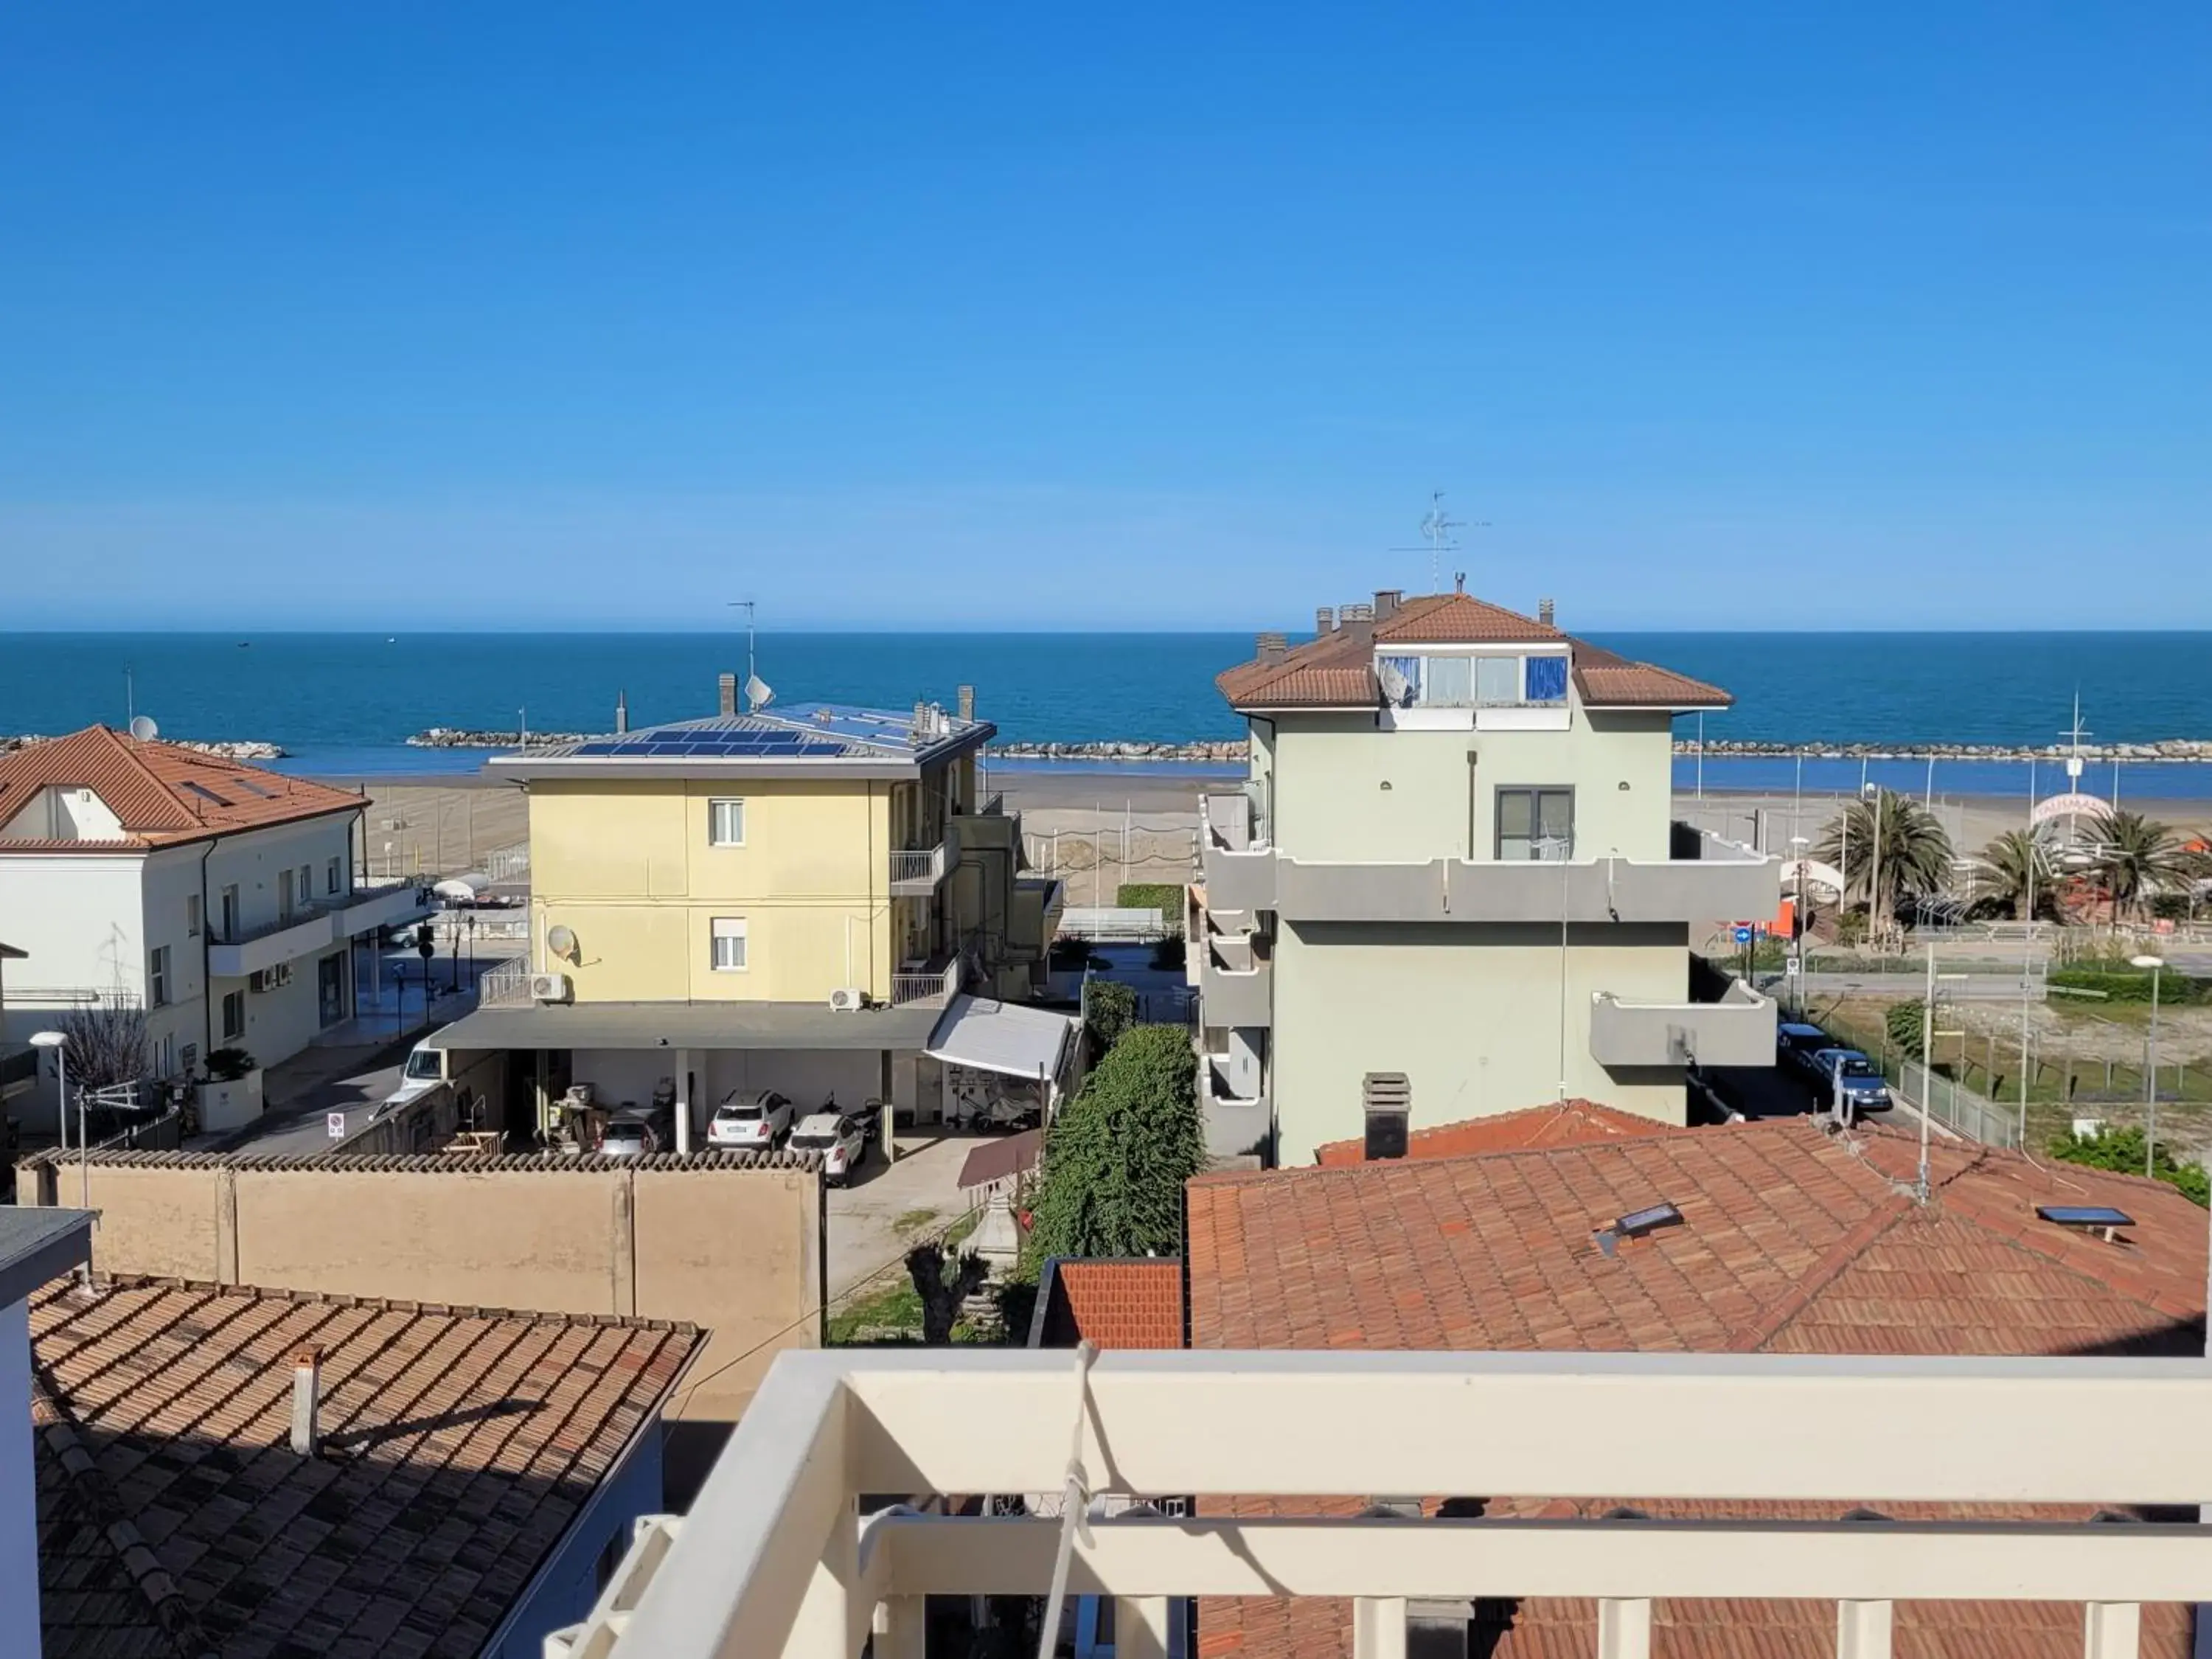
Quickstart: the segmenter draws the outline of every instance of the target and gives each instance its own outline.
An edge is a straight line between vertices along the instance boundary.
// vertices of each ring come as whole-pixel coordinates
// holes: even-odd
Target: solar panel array
[[[836,757],[846,752],[844,744],[814,738],[799,732],[678,729],[586,742],[573,750],[575,756],[631,759],[649,758],[715,757],[779,759],[814,759]]]
[[[2095,1227],[2117,1227],[2135,1225],[2133,1217],[2115,1207],[2092,1206],[2039,1206],[2036,1212],[2039,1218],[2056,1224]]]

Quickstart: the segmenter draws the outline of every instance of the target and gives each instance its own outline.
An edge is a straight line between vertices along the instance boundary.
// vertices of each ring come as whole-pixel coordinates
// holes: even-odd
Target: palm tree
[[[1893,924],[1900,896],[1938,894],[1947,887],[1954,859],[1948,836],[1935,816],[1911,798],[1882,789],[1875,797],[1854,799],[1824,833],[1814,853],[1816,858],[1839,869],[1844,879],[1844,902],[1860,898],[1870,905],[1870,933],[1879,939]],[[1879,860],[1875,856],[1877,823],[1881,842]]]
[[[2049,846],[2044,837],[2031,830],[2014,830],[2004,832],[1989,842],[1975,861],[1976,876],[1990,885],[1988,896],[2011,906],[2016,921],[2030,921],[2037,900],[2049,897],[2054,887]]]
[[[2109,902],[2115,924],[2124,914],[2147,915],[2152,897],[2160,892],[2185,889],[2195,874],[2195,861],[2169,825],[2129,810],[2115,809],[2097,820],[2090,830],[2094,872]]]

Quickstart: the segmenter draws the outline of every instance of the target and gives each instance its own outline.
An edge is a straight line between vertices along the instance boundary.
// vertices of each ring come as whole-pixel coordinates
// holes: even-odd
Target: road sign
[[[333,1139],[342,1139],[346,1132],[346,1115],[343,1112],[326,1113],[326,1127],[329,1137]]]
[[[1799,959],[1795,957],[1791,957],[1784,958],[1784,969],[1786,976],[1795,976],[1799,973],[1800,968]]]
[[[1747,945],[1753,942],[1754,930],[1749,926],[1738,925],[1734,930],[1734,942],[1739,945]]]

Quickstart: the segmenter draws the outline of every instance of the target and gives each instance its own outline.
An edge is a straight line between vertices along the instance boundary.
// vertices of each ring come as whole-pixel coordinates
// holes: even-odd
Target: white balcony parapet
[[[1593,994],[1589,1042],[1591,1057],[1607,1066],[1770,1066],[1774,1063],[1778,1012],[1773,1000],[1741,981],[1732,981],[1719,1000],[1711,1003],[1631,1001],[1606,992]]]
[[[929,1001],[947,1001],[962,988],[962,966],[957,961],[939,970],[895,973],[892,978],[890,1000],[892,1006]]]
[[[573,1659],[853,1659],[873,1628],[878,1659],[918,1659],[921,1595],[1045,1594],[1063,1540],[1059,1520],[887,1512],[860,1522],[858,1494],[1054,1492],[1073,1476],[1091,1494],[1195,1492],[1253,1495],[1498,1492],[1588,1499],[1811,1500],[1847,1508],[1895,1503],[2192,1505],[2212,1489],[2212,1369],[2197,1361],[1552,1354],[1119,1352],[1099,1356],[1085,1377],[1067,1351],[966,1353],[794,1352],[779,1357],[679,1531],[617,1576],[586,1623],[554,1638]],[[1596,1597],[1607,1654],[1633,1659],[1648,1651],[1650,1597],[1833,1601],[1844,1653],[1881,1653],[1894,1600],[2082,1601],[2087,1659],[2133,1656],[2139,1603],[2212,1601],[2212,1530],[2193,1525],[1945,1522],[1142,1517],[1096,1520],[1073,1539],[1068,1593],[1121,1598],[1206,1595],[1352,1596],[1368,1609],[1383,1647],[1408,1598]],[[2052,1423],[2127,1422],[2128,1435],[2051,1436]],[[1511,1435],[1468,1432],[1482,1422],[1515,1424]],[[1879,1422],[1879,1434],[1831,1431],[1850,1422]]]
[[[947,848],[942,842],[928,848],[895,850],[889,854],[889,890],[893,896],[928,896],[942,883],[947,870]]]
[[[426,888],[413,880],[358,885],[343,896],[303,907],[267,924],[224,937],[218,927],[208,945],[207,965],[210,974],[225,977],[240,977],[291,962],[374,930],[418,919],[430,911]]]

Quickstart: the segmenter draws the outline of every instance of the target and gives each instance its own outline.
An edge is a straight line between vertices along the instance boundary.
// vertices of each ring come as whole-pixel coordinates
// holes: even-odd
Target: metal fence
[[[1990,1146],[2016,1150],[2021,1146],[2021,1120],[2018,1108],[2000,1105],[1929,1069],[1920,1062],[1907,1060],[1899,1065],[1896,1085],[1899,1094],[1910,1104],[1965,1137]]]

